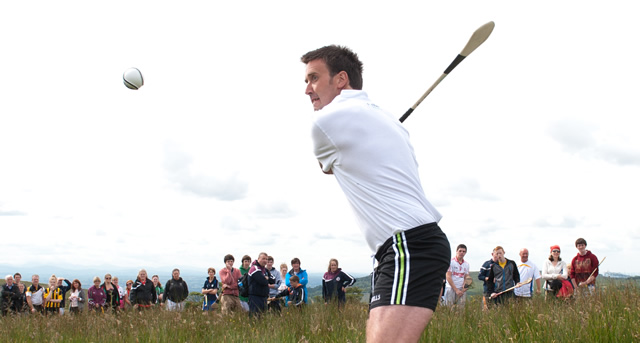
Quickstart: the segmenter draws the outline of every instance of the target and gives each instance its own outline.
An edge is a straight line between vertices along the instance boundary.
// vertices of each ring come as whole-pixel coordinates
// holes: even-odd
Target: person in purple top
[[[342,271],[342,269],[338,267],[338,260],[332,257],[329,264],[328,271],[324,274],[322,283],[323,297],[325,304],[327,304],[333,301],[337,300],[339,306],[343,305],[346,301],[346,288],[352,285],[357,281],[352,276]]]
[[[90,310],[100,311],[104,312],[104,307],[106,303],[106,295],[104,290],[101,286],[100,288],[101,280],[97,275],[93,280],[94,286],[90,287],[87,293],[88,302],[88,306]]]

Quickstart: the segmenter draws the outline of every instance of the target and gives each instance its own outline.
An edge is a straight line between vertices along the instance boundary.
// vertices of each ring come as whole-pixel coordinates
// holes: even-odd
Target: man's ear
[[[351,89],[348,75],[345,71],[341,71],[336,75],[337,79],[337,85],[339,89]]]

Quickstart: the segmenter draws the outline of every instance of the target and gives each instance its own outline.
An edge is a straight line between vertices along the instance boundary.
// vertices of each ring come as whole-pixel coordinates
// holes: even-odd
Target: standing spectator
[[[528,249],[524,248],[520,250],[519,255],[521,259],[521,262],[518,266],[518,270],[521,280],[527,280],[530,278],[535,281],[536,288],[536,292],[539,294],[541,291],[541,278],[540,271],[536,265],[531,261],[529,259],[529,253]],[[531,299],[534,292],[534,282],[523,285],[514,289],[515,296],[524,298]]]
[[[234,258],[231,254],[227,254],[224,258],[225,268],[220,270],[220,281],[222,285],[222,297],[221,299],[222,313],[227,314],[243,309],[239,297],[238,281],[242,276],[242,275],[239,269],[233,268]]]
[[[291,288],[290,277],[295,275],[299,277],[299,282],[304,289],[304,301],[306,305],[307,301],[307,291],[306,286],[308,282],[308,276],[306,270],[302,270],[300,267],[300,259],[296,257],[291,260],[291,264],[292,268],[286,275],[285,284]],[[291,299],[286,299],[289,300]]]
[[[283,283],[283,280],[280,272],[273,267],[274,259],[272,256],[267,256],[267,263],[266,268],[269,273],[270,278],[269,283],[269,297],[273,298],[278,294],[278,290]],[[268,302],[269,309],[275,311],[280,312],[281,310],[280,304],[279,300],[273,301]]]
[[[57,279],[57,285],[60,290],[60,292],[62,296],[62,300],[60,304],[60,314],[64,314],[66,304],[65,303],[66,298],[66,294],[69,290],[71,285],[70,281],[65,278],[59,277]],[[63,281],[67,285],[65,286],[62,285]]]
[[[152,281],[155,289],[156,295],[156,304],[160,304],[162,307],[164,300],[163,296],[164,290],[157,274],[152,276]]]
[[[202,310],[205,311],[210,311],[214,310],[214,305],[218,298],[218,282],[215,276],[216,270],[211,266],[208,270],[208,277],[205,281],[202,289],[202,293],[204,296]]]
[[[484,295],[483,303],[487,304],[486,303],[489,298],[490,300],[490,294],[488,291],[488,279],[490,271],[493,265],[497,261],[497,257],[494,249],[491,254],[491,259],[484,262],[482,266],[478,275],[478,279],[483,282],[483,297]]]
[[[112,278],[111,274],[106,274],[104,278],[104,282],[101,286],[105,292],[106,298],[106,305],[107,309],[114,311],[118,311],[120,304],[119,292],[116,286],[112,282]]]
[[[251,258],[249,255],[245,255],[242,257],[240,271],[241,275],[245,274],[249,271],[251,263]],[[244,297],[240,295],[239,298],[241,302],[242,309],[246,312],[250,311],[249,310],[249,299],[248,297]]]
[[[466,299],[466,294],[467,288],[464,288],[465,279],[469,274],[469,263],[463,260],[467,252],[467,247],[463,244],[459,244],[456,249],[456,255],[451,260],[449,268],[445,274],[447,282],[444,293],[445,305],[449,306],[456,305],[464,306]]]
[[[20,304],[17,308],[18,312],[23,313],[23,312],[27,312],[29,307],[26,301],[26,294],[27,288],[21,281],[21,274],[17,271],[13,276],[14,280],[14,284],[18,286],[21,295],[19,300]]]
[[[346,303],[346,287],[352,286],[357,281],[352,276],[346,273],[339,267],[338,259],[332,258],[329,263],[327,271],[324,273],[322,283],[322,290],[324,302],[326,305],[332,301],[337,301],[339,307]]]
[[[157,295],[155,287],[152,281],[147,277],[147,273],[145,269],[141,269],[138,274],[137,278],[132,287],[130,294],[130,300],[134,307],[138,309],[145,309],[150,307],[157,302]]]
[[[597,269],[599,265],[598,257],[586,249],[587,243],[583,237],[576,240],[575,245],[578,250],[578,254],[573,259],[571,263],[570,274],[571,279],[575,288],[587,286],[590,293],[595,292],[596,279],[599,273]]]
[[[497,261],[493,265],[490,271],[488,282],[489,282],[488,289],[489,293],[491,293],[491,297],[497,305],[504,302],[508,299],[513,298],[513,292],[508,292],[498,295],[498,293],[514,286],[520,282],[520,278],[516,263],[512,260],[505,259],[504,253],[505,254],[504,250],[501,246],[495,247],[495,253],[497,257]]]
[[[102,280],[97,276],[93,278],[93,285],[87,290],[88,306],[89,310],[93,310],[104,313],[104,308],[106,305],[106,295],[104,289],[100,285]]]
[[[184,310],[184,302],[187,298],[189,294],[188,286],[186,282],[180,277],[180,272],[178,268],[174,268],[172,272],[172,278],[168,280],[165,286],[163,297],[164,300],[165,298],[166,308],[169,311],[176,311],[180,312]]]
[[[44,301],[45,312],[48,314],[52,314],[56,313],[61,314],[60,309],[62,298],[61,288],[58,287],[58,280],[56,276],[52,275],[49,280],[49,287],[45,291],[43,295]]]
[[[18,313],[22,314],[29,313],[29,306],[26,299],[26,286],[22,283],[18,283],[17,285],[20,292],[20,295],[18,300],[17,303],[16,309]]]
[[[74,279],[71,286],[70,290],[71,292],[69,298],[69,312],[72,314],[77,314],[82,311],[84,304],[84,298],[83,292],[81,287],[81,283],[78,279]]]
[[[116,275],[114,278],[113,276],[112,282],[114,286],[118,291],[119,299],[119,309],[124,309],[126,293],[126,291],[123,287],[119,286],[119,279]]]
[[[286,263],[281,263],[280,268],[280,272],[281,278],[283,281],[278,290],[278,291],[282,291],[287,288],[285,280],[286,280],[288,269],[288,267]]]
[[[563,283],[571,284],[568,278],[568,268],[566,262],[560,258],[561,250],[559,245],[554,245],[550,247],[551,251],[548,260],[544,262],[542,273],[542,278],[545,282],[544,289],[547,291],[551,291],[555,298],[558,294],[558,293],[563,287]],[[573,292],[573,286],[571,285],[571,292]]]
[[[32,285],[27,289],[26,293],[26,297],[31,313],[44,313],[44,309],[43,305],[44,299],[43,295],[45,289],[39,285],[39,275],[35,274],[32,277]]]
[[[19,305],[19,301],[21,297],[21,294],[18,286],[14,283],[14,279],[12,275],[7,275],[5,278],[5,284],[1,286],[0,305],[2,316],[6,316],[9,311],[16,313]]]
[[[266,268],[268,257],[267,253],[261,252],[259,255],[258,259],[253,262],[248,272],[249,290],[249,301],[250,315],[254,315],[259,317],[262,312],[266,311],[267,301],[269,294],[269,273]]]
[[[126,283],[126,287],[125,292],[126,292],[124,300],[125,305],[125,309],[127,309],[127,310],[133,307],[133,306],[130,300],[130,297],[133,284],[133,280],[127,280]]]

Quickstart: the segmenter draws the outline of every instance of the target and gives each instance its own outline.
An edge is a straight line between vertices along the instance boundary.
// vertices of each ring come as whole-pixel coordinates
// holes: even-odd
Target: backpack
[[[238,280],[238,284],[239,294],[241,297],[245,297],[245,298],[249,296],[249,273],[247,272]]]

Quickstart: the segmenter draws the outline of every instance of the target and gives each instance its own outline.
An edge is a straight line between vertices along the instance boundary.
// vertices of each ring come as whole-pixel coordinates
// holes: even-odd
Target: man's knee
[[[433,310],[426,308],[413,306],[399,305],[390,305],[388,306],[381,306],[373,308],[370,313],[367,325],[367,342],[388,342],[392,341],[407,342],[418,342],[426,326],[429,322],[433,314]]]

